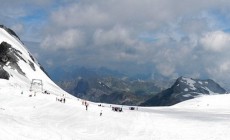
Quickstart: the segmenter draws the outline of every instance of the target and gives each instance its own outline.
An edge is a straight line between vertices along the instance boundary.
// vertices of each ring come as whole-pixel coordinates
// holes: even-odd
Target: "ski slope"
[[[171,107],[143,108],[139,107],[138,110],[132,111],[125,108],[129,107],[123,107],[124,111],[120,113],[112,111],[109,105],[105,105],[105,107],[100,107],[95,103],[90,103],[87,112],[80,99],[72,97],[67,98],[65,103],[63,103],[56,101],[56,95],[50,94],[50,95],[39,93],[32,97],[28,96],[30,91],[23,90],[23,94],[21,94],[22,90],[20,87],[10,86],[4,80],[0,80],[1,85],[0,94],[0,139],[9,140],[14,140],[18,139],[27,140],[106,140],[138,140],[142,139],[155,140],[215,140],[225,140],[230,138],[230,111],[229,109],[230,103],[227,102],[216,107],[211,107],[212,104],[217,105],[215,100],[208,99],[205,97],[192,100]],[[218,98],[222,98],[230,100],[230,95],[214,95]],[[99,115],[102,109],[102,116]],[[201,103],[203,99],[205,103]],[[206,106],[208,102],[210,106]],[[224,104],[228,106],[220,106]]]

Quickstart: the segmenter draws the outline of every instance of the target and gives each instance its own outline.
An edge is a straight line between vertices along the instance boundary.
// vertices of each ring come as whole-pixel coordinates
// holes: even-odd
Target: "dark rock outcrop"
[[[5,73],[7,73],[3,68],[6,64],[7,63],[8,63],[7,65],[11,67],[13,69],[17,70],[18,72],[19,73],[25,76],[25,74],[21,69],[19,65],[16,63],[18,62],[20,57],[19,57],[20,55],[18,53],[19,51],[13,48],[12,47],[11,45],[6,42],[2,42],[0,45],[0,66],[2,67],[2,71],[1,69],[2,74],[1,74],[2,76],[0,78],[7,79],[8,79],[10,78],[6,75],[10,75]]]
[[[9,80],[10,75],[8,75],[10,74],[1,67],[0,68],[0,79],[4,79]]]
[[[78,83],[75,89],[74,90],[76,94],[77,92],[77,96],[81,96],[86,95],[86,94],[89,89],[89,85],[88,81],[84,80],[85,79],[80,79],[78,82]]]

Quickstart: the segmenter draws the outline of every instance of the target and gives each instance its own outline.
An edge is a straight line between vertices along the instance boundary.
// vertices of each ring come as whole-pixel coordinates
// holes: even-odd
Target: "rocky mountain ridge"
[[[63,81],[58,83],[58,85],[68,92],[77,97],[89,100],[96,102],[101,102],[117,104],[130,105],[135,105],[139,104],[157,93],[161,91],[166,88],[160,86],[160,84],[155,83],[152,81],[147,81],[137,80],[131,81],[127,79],[123,78],[107,77],[93,77],[91,78],[79,78],[75,80],[69,81]]]
[[[210,79],[204,80],[188,78],[184,77],[181,77],[176,80],[176,81],[171,87],[155,95],[155,96],[140,104],[142,106],[168,106],[173,105],[180,102],[198,97],[202,95],[224,94],[226,94],[227,93],[225,89],[224,89],[218,84],[214,81]]]

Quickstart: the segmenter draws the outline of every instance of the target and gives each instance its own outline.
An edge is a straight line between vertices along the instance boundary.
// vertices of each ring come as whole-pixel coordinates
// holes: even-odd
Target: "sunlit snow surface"
[[[126,109],[120,113],[112,111],[109,105],[105,105],[105,107],[100,107],[96,104],[90,103],[88,110],[86,111],[80,100],[73,97],[68,98],[66,104],[56,101],[56,95],[50,95],[39,93],[32,97],[28,96],[30,91],[24,90],[22,95],[20,87],[11,86],[5,84],[5,80],[0,80],[1,84],[0,95],[0,138],[5,140],[10,139],[14,140],[18,139],[27,140],[96,140],[134,140],[132,139],[141,140],[205,140],[222,140],[230,139],[230,95],[216,95],[203,97],[192,100],[170,107],[146,108],[139,107],[138,110],[133,111]],[[102,116],[98,115],[102,109]]]

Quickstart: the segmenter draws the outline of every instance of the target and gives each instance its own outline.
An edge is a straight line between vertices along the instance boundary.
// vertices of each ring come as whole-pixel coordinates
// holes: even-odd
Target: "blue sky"
[[[211,78],[218,81],[229,82],[230,76],[230,56],[228,53],[230,50],[230,9],[230,1],[224,0],[221,1],[217,0],[192,0],[194,1],[186,0],[116,0],[40,0],[35,1],[27,0],[22,1],[14,0],[4,1],[0,0],[2,6],[0,10],[0,19],[1,23],[15,30],[31,51],[44,66],[47,70],[56,67],[64,67],[68,65],[76,66],[97,67],[106,67],[115,70],[137,73],[158,73],[169,78],[173,78],[184,75],[195,78]]]

